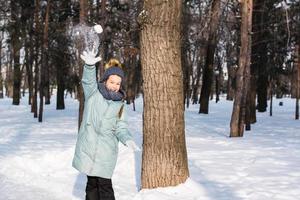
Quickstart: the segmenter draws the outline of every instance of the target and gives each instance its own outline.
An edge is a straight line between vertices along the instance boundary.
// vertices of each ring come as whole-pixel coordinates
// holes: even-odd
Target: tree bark
[[[212,83],[213,81],[214,62],[214,58],[216,46],[217,44],[216,35],[219,22],[221,7],[221,1],[219,0],[213,0],[212,3],[211,10],[211,14],[210,18],[211,18],[209,31],[207,51],[205,62],[205,65],[203,73],[202,84],[200,99],[200,106],[199,113],[201,113],[208,114],[209,108],[209,98],[211,94]]]
[[[197,72],[195,76],[196,77],[195,80],[195,84],[193,86],[193,90],[192,94],[193,92],[192,99],[193,99],[192,104],[197,104],[198,100],[198,97],[200,88],[200,84],[201,70],[201,58],[197,58]]]
[[[297,48],[297,63],[296,61],[297,69],[297,79],[296,96],[296,102],[295,119],[298,120],[299,118],[299,106],[300,90],[300,36],[299,36]]]
[[[232,101],[234,98],[235,93],[234,86],[234,79],[236,72],[236,71],[233,66],[227,66],[228,75],[227,86],[227,94],[226,99]]]
[[[4,97],[3,90],[3,84],[2,69],[2,46],[3,34],[2,32],[0,43],[0,98],[2,99]]]
[[[20,94],[21,80],[20,61],[20,53],[21,45],[20,36],[19,17],[20,13],[19,9],[20,9],[16,2],[17,1],[11,1],[11,17],[13,22],[14,22],[13,26],[13,30],[11,32],[11,42],[12,46],[13,62],[13,69],[14,67],[13,74],[13,100],[12,104],[15,105],[19,105],[20,103]]]
[[[249,81],[250,73],[250,66],[251,44],[251,35],[252,9],[253,3],[252,5],[252,0],[244,0],[240,3],[242,4],[241,13],[242,18],[241,31],[241,45],[239,63],[239,67],[237,71],[236,78],[236,93],[235,97],[230,125],[230,137],[241,137],[243,136],[245,120],[246,108],[246,100]]]
[[[105,62],[107,59],[107,50],[108,46],[106,40],[107,31],[106,30],[106,23],[108,15],[107,16],[106,5],[107,0],[101,0],[101,6],[100,23],[103,28],[103,31],[100,39],[102,44],[100,50],[100,55],[102,59],[100,62],[99,74],[100,78],[103,74],[104,72],[104,66]]]
[[[269,83],[268,82],[268,75],[269,75],[267,67],[268,58],[267,53],[267,47],[268,27],[267,7],[268,6],[266,0],[254,0],[253,24],[253,33],[254,31],[253,40],[253,47],[252,58],[253,62],[251,69],[257,78],[256,82],[257,88],[256,87],[257,97],[257,108],[258,112],[265,112],[267,108],[267,92]]]
[[[270,108],[269,115],[272,116],[273,114],[273,82],[271,79],[270,84]]]
[[[61,69],[58,65],[57,70],[57,100],[56,109],[59,110],[65,109],[64,98],[64,89],[65,91],[64,79],[63,72],[58,69]]]
[[[8,70],[7,68],[6,72],[6,82],[5,80],[6,95],[7,97],[12,98],[13,96],[13,78],[12,67],[13,63],[12,52],[11,54],[12,50],[11,50],[12,48],[10,44],[8,47],[10,53],[9,54]]]
[[[40,97],[39,116],[38,121],[41,122],[43,121],[43,116],[44,102],[44,98],[46,95],[46,93],[49,92],[49,87],[47,92],[46,89],[47,90],[46,86],[47,84],[46,76],[48,65],[48,58],[47,54],[48,44],[48,32],[49,18],[49,14],[51,2],[52,1],[48,0],[47,3],[45,19],[43,35],[43,42],[41,60],[42,64],[40,72],[41,73],[40,88],[39,87],[40,95],[39,93]]]
[[[39,43],[40,38],[40,34],[39,33],[40,29],[39,12],[39,8],[40,2],[41,1],[37,0],[35,2],[34,20],[35,22],[35,51],[34,60],[35,64],[34,75],[34,92],[33,96],[31,112],[35,113],[34,114],[34,118],[37,118],[38,116],[37,97],[39,81],[39,57],[40,41]]]
[[[253,124],[257,122],[256,115],[256,79],[254,75],[251,75],[250,81],[249,102],[250,106],[249,104],[250,123]]]
[[[144,79],[143,87],[144,91],[143,134],[142,177],[142,188],[152,188],[169,186],[173,186],[185,182],[189,175],[185,140],[184,125],[183,82],[181,63],[180,34],[180,25],[182,0],[167,1],[153,0],[144,2],[144,23],[142,24],[141,43],[142,72]]]
[[[84,103],[83,89],[81,83],[78,87],[78,91],[79,107],[79,111],[78,126],[78,130],[79,130],[82,120],[83,117]],[[87,10],[88,4],[87,0],[80,0],[80,23],[82,24],[86,23],[87,17]],[[79,51],[79,55],[77,55],[79,71],[79,80],[83,79],[82,78],[83,68],[83,63],[80,59],[80,55],[83,51],[83,45],[80,45],[79,43],[80,48],[77,50]]]
[[[28,101],[28,105],[30,105],[32,104],[33,88],[33,73],[32,69],[34,53],[33,52],[33,44],[32,37],[29,35],[28,34],[26,41],[26,69],[28,84],[29,94]],[[31,27],[33,24],[32,20],[30,20]]]
[[[184,104],[186,104],[186,107],[189,108],[190,96],[190,83],[191,65],[191,59],[188,48],[189,42],[188,32],[189,20],[190,20],[187,5],[187,3],[184,3],[182,7],[182,29],[181,31],[182,35],[181,54],[181,58],[183,75],[184,95]]]
[[[80,0],[80,17],[79,19],[80,23],[86,23],[87,19],[87,12],[88,4],[88,0]]]

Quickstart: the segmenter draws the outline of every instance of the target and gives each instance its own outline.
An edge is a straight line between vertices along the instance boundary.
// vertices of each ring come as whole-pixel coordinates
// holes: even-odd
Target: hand
[[[141,151],[141,150],[136,144],[133,140],[130,140],[126,141],[126,146],[134,151]]]
[[[81,59],[86,63],[84,64],[91,65],[96,65],[94,64],[98,62],[102,59],[101,58],[100,56],[96,57],[96,53],[97,55],[96,51],[84,51],[83,54],[80,55]]]

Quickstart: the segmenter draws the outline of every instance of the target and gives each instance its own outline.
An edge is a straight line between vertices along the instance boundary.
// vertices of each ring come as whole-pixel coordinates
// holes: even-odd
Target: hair
[[[124,105],[123,103],[118,113],[119,120],[122,116],[123,110],[124,109]]]
[[[113,58],[111,59],[110,59],[108,63],[105,64],[104,69],[107,70],[109,68],[114,66],[119,67],[122,69],[122,66],[120,62],[118,62],[120,61],[114,58]]]

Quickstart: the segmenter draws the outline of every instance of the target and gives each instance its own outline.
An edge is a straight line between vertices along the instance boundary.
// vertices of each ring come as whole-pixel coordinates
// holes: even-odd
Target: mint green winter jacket
[[[90,66],[84,65],[82,83],[85,100],[83,118],[79,131],[72,165],[79,171],[86,174],[86,175],[107,178],[111,178],[116,164],[118,153],[118,142],[121,141],[125,146],[126,140],[132,140],[132,137],[127,128],[126,111],[125,104],[121,117],[118,116],[121,107],[124,103],[121,101],[106,100],[99,91],[97,83],[95,66]]]

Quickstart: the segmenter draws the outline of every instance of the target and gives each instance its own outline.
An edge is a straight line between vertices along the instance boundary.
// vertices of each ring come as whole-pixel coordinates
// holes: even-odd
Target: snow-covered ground
[[[279,100],[275,100],[274,105],[273,117],[269,117],[267,113],[257,113],[258,122],[252,126],[252,131],[246,132],[244,138],[228,138],[232,103],[223,99],[217,104],[210,101],[210,115],[198,115],[198,105],[192,105],[186,112],[186,138],[188,153],[190,177],[185,183],[175,187],[161,188],[150,190],[140,190],[141,152],[133,152],[121,145],[116,169],[113,178],[113,184],[117,200],[249,200],[294,200],[299,199],[300,193],[300,120],[294,120],[295,100],[283,99],[284,105],[278,106]],[[55,110],[55,96],[51,105],[47,105],[45,109],[44,122],[39,124],[30,112],[30,108],[27,104],[27,98],[22,98],[20,107],[11,105],[12,99],[0,99],[0,200],[59,200],[84,199],[85,191],[86,177],[71,167],[71,163],[76,139],[77,128],[78,102],[70,98],[66,99],[66,109],[62,111]],[[129,127],[139,145],[142,143],[142,98],[136,101],[137,112],[131,111],[131,104],[128,108]]]

